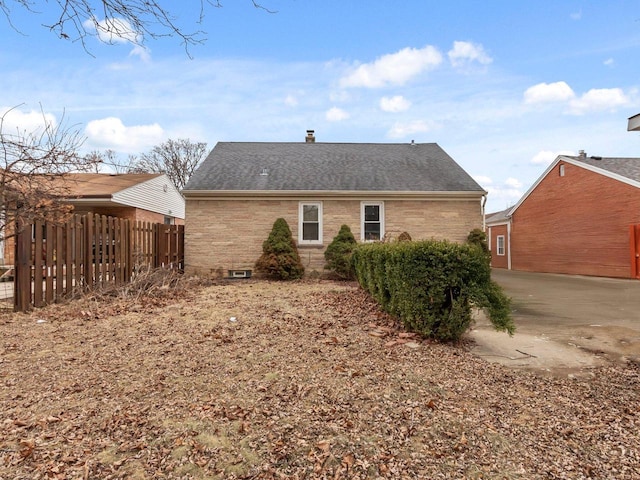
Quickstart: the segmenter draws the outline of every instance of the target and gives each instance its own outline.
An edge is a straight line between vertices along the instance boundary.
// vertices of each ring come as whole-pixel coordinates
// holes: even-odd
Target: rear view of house
[[[324,251],[343,224],[348,225],[358,241],[372,241],[395,237],[407,231],[413,239],[435,238],[463,242],[472,229],[482,227],[482,201],[486,193],[459,165],[436,144],[371,144],[315,142],[313,131],[308,131],[306,141],[281,143],[219,142],[190,180],[183,192],[186,199],[185,258],[187,271],[223,276],[230,270],[252,269],[275,220],[281,217],[288,222],[307,271],[323,272]]]
[[[490,236],[493,267],[530,271],[628,278],[640,278],[640,158],[589,157],[582,151],[579,156],[559,156],[514,207],[498,216],[487,216],[487,230]],[[504,236],[501,244],[498,235]]]

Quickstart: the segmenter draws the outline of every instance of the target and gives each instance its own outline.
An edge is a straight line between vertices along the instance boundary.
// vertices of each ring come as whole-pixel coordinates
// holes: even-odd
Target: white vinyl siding
[[[185,206],[184,199],[181,194],[165,174],[159,176],[120,191],[113,194],[112,201],[125,205],[134,207],[172,217],[184,219],[185,215]]]

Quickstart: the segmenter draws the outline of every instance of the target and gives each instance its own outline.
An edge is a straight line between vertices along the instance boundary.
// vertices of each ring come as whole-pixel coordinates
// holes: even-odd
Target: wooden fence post
[[[19,219],[16,223],[15,252],[14,307],[15,312],[27,312],[31,307],[31,228],[31,224],[26,224]]]

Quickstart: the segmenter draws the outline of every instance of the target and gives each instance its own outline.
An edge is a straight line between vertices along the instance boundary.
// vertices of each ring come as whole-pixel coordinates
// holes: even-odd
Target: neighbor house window
[[[299,245],[322,245],[322,202],[306,202],[299,204]]]
[[[361,239],[365,241],[372,241],[381,240],[384,235],[384,204],[381,202],[362,202],[361,207]]]
[[[504,256],[505,254],[505,237],[504,235],[500,235],[498,236],[497,237],[497,255]]]

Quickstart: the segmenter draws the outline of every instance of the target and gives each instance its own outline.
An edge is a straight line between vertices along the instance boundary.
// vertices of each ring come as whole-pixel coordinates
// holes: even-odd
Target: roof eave
[[[354,191],[324,190],[267,190],[263,191],[253,190],[183,190],[182,192],[185,198],[191,198],[206,199],[259,197],[262,198],[307,198],[311,197],[338,198],[359,198],[376,197],[399,198],[415,198],[426,197],[434,199],[438,198],[442,199],[463,198],[478,198],[488,194],[485,190],[471,191]]]
[[[597,167],[564,155],[559,155],[547,168],[540,177],[536,180],[515,205],[511,208],[507,214],[510,219],[513,216],[515,212],[520,206],[545,178],[561,161],[596,173],[632,186],[640,189],[640,183],[634,180],[602,168]]]
[[[628,119],[628,131],[640,131],[640,114],[638,114],[633,116]]]

